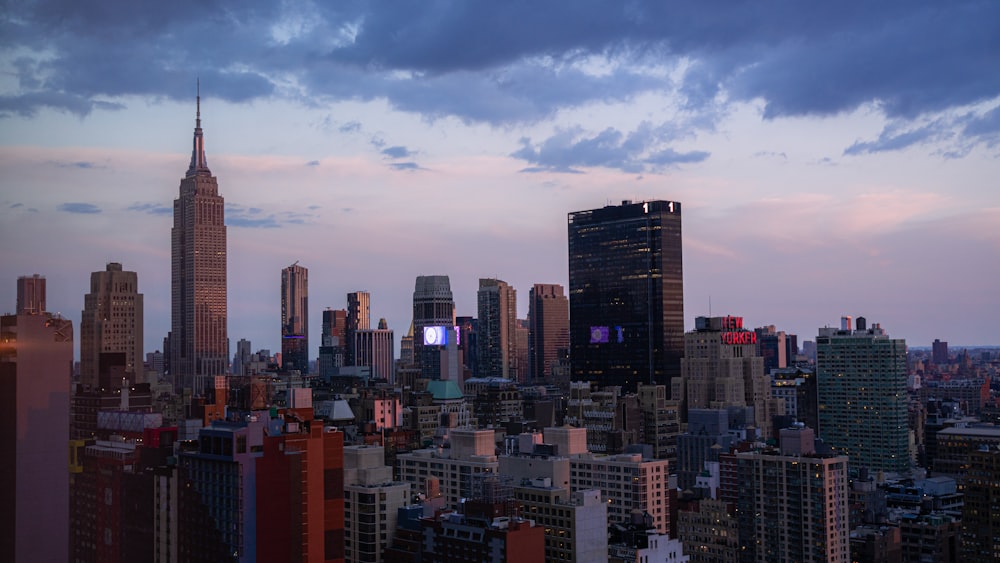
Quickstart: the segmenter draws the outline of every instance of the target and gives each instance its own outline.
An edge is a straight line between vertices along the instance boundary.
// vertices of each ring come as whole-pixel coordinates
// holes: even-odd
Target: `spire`
[[[201,126],[200,109],[200,77],[196,84],[196,126],[194,131],[193,148],[191,160],[187,176],[193,176],[200,173],[211,174],[207,164],[207,160],[205,154],[205,147],[204,138]]]

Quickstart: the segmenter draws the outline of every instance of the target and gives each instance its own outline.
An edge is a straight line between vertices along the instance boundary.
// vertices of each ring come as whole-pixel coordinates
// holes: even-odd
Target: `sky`
[[[280,269],[297,261],[310,269],[311,356],[316,357],[323,308],[346,308],[346,292],[370,291],[373,326],[383,316],[399,338],[409,328],[415,276],[449,274],[459,315],[475,315],[478,278],[499,277],[518,289],[518,317],[525,318],[532,283],[567,283],[567,213],[633,200],[671,199],[683,203],[685,318],[690,330],[696,316],[734,314],[751,326],[774,325],[807,341],[845,315],[863,316],[916,347],[938,338],[954,345],[1000,344],[1000,188],[1000,4],[992,1],[815,3],[768,0],[726,2],[510,1],[439,0],[428,2],[123,1],[3,0],[0,12],[0,310],[14,311],[16,276],[38,273],[48,278],[48,308],[78,322],[91,275],[113,260],[138,273],[145,304],[145,347],[159,350],[170,325],[170,236],[172,205],[190,158],[198,80],[208,162],[227,204],[229,340],[250,339],[254,348],[280,349]]]

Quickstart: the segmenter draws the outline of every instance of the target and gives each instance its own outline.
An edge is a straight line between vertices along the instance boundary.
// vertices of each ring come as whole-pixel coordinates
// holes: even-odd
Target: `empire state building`
[[[170,369],[176,391],[191,387],[197,395],[201,393],[207,377],[226,374],[228,365],[227,310],[227,241],[224,220],[224,201],[218,192],[218,184],[207,165],[203,132],[201,127],[199,94],[197,99],[196,120],[190,166],[180,183],[179,196],[174,202],[172,237],[172,322],[170,338]]]

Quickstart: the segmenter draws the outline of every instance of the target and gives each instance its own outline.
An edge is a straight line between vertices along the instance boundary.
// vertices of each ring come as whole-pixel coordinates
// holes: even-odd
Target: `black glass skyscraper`
[[[679,375],[684,346],[683,281],[680,202],[654,201],[638,203],[623,201],[621,205],[570,213],[568,218],[570,327],[570,356],[573,380],[590,380],[602,385],[619,385],[634,391],[638,382],[670,385],[670,379]]]

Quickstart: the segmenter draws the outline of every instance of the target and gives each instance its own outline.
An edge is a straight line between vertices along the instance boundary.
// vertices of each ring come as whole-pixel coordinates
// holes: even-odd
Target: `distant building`
[[[470,497],[472,492],[472,479],[475,474],[484,473],[496,473],[498,465],[495,444],[495,430],[479,430],[462,428],[450,430],[450,448],[432,448],[417,450],[397,456],[398,472],[401,480],[409,482],[417,489],[422,489],[429,478],[436,478],[440,484],[440,489],[447,505],[457,508],[461,499]]]
[[[947,365],[949,362],[949,357],[948,342],[944,342],[936,338],[932,344],[932,360],[935,365]]]
[[[638,383],[669,385],[671,379],[680,375],[680,361],[684,354],[683,272],[681,226],[681,204],[673,201],[652,201],[636,203],[626,200],[620,205],[570,213],[568,219],[570,326],[570,357],[573,381],[595,381],[601,386],[617,385],[633,392]]]
[[[788,344],[786,335],[784,331],[778,331],[774,325],[769,325],[764,327],[755,328],[754,331],[757,335],[757,343],[758,355],[763,358],[764,366],[764,372],[769,373],[774,369],[784,368],[789,365],[789,361],[794,359],[794,355],[790,358],[788,354]]]
[[[424,377],[439,378],[441,370],[440,363],[440,345],[435,342],[430,345],[431,349],[425,355],[425,328],[436,326],[451,327],[455,326],[455,306],[448,275],[432,275],[430,276],[417,276],[413,296],[413,353],[415,366]]]
[[[664,460],[644,460],[641,454],[620,454],[612,456],[598,456],[587,454],[571,457],[571,472],[570,483],[572,492],[599,488],[608,503],[608,524],[628,523],[633,510],[648,513],[652,518],[652,527],[661,534],[669,533],[670,521],[668,472],[668,462]],[[544,432],[549,435],[549,428]]]
[[[371,378],[390,382],[394,381],[394,347],[395,343],[392,330],[385,327],[385,322],[383,318],[378,329],[364,329],[353,331],[353,342],[350,347],[354,352],[354,366],[366,366],[371,368]]]
[[[320,377],[327,380],[332,376],[337,374],[339,369],[345,365],[346,347],[346,310],[335,310],[327,308],[322,315],[321,345],[319,351],[319,357],[318,368]]]
[[[281,283],[281,344],[282,366],[283,371],[297,370],[303,374],[309,374],[308,307],[308,269],[295,263],[282,270]]]
[[[724,563],[737,561],[740,553],[739,546],[738,521],[735,515],[735,505],[720,500],[702,499],[689,510],[681,510],[678,514],[678,539],[684,544],[684,551],[689,557],[690,563]]]
[[[504,281],[493,278],[479,279],[479,289],[477,293],[478,313],[478,346],[477,357],[479,377],[499,377],[518,381],[517,364],[517,341],[516,290]]]
[[[42,311],[34,312],[34,306],[22,306],[23,314],[0,316],[0,381],[4,381],[4,391],[0,396],[0,409],[5,421],[0,427],[0,502],[5,509],[0,517],[0,561],[69,561],[69,477],[67,466],[70,420],[70,380],[73,364],[73,331],[71,321]]]
[[[355,291],[347,294],[347,310],[345,334],[347,343],[345,359],[345,366],[368,365],[358,363],[357,352],[355,348],[355,335],[357,331],[371,330],[370,307],[370,294],[365,291]]]
[[[217,180],[208,167],[200,116],[200,95],[198,101],[190,166],[180,184],[180,194],[174,201],[171,245],[172,265],[171,269],[172,313],[170,340],[170,370],[176,391],[189,388],[200,394],[207,378],[227,373],[229,360],[227,321],[227,242],[223,198],[219,193]]]
[[[556,284],[535,284],[529,291],[529,300],[528,323],[529,327],[528,344],[528,373],[527,382],[532,383],[545,383],[551,381],[552,370],[561,356],[569,352],[569,301],[565,295],[563,286]]]
[[[17,280],[16,314],[40,314],[46,311],[46,279],[38,274],[30,276],[19,276]]]
[[[851,470],[864,467],[872,471],[906,472],[910,469],[908,414],[908,396],[906,386],[906,342],[901,339],[891,339],[877,323],[870,328],[851,330],[849,317],[845,317],[846,328],[821,328],[817,340],[817,387],[820,437],[837,452],[850,458]],[[864,318],[858,318],[858,325],[865,325]]]
[[[138,292],[138,277],[136,272],[124,271],[120,263],[108,263],[105,271],[92,272],[90,283],[90,292],[85,296],[80,327],[80,382],[86,389],[95,391],[104,390],[111,392],[121,388],[123,375],[128,378],[128,383],[135,384],[144,379],[143,362],[143,295]],[[122,372],[116,378],[99,376],[112,374],[111,364],[116,362],[115,355],[120,355]]]

